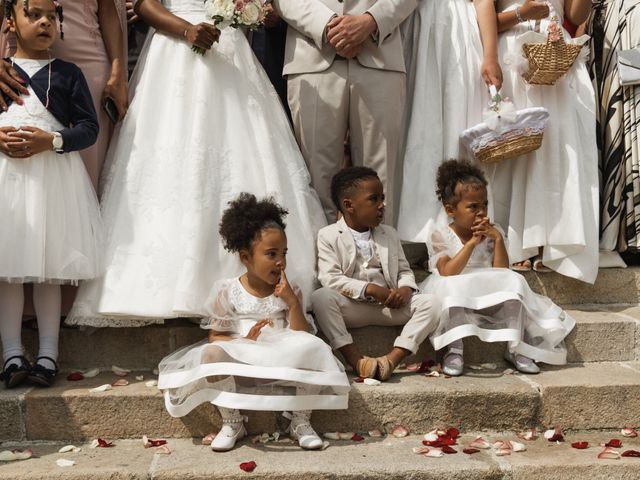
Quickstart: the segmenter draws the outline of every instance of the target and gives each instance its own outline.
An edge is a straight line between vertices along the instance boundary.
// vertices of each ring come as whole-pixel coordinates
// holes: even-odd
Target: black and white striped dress
[[[590,72],[596,93],[599,164],[601,179],[601,211],[600,246],[602,250],[640,251],[640,146],[638,142],[640,135],[640,86],[621,87],[617,67],[617,51],[640,46],[640,0],[594,0],[594,9],[587,27],[592,38],[590,45],[591,49]]]

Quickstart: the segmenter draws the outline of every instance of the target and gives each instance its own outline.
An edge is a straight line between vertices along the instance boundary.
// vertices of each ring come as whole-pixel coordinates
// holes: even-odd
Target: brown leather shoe
[[[377,363],[377,374],[376,378],[382,381],[388,380],[391,376],[395,368],[393,364],[386,355],[375,359]]]
[[[357,362],[356,367],[356,372],[359,377],[366,378],[374,378],[378,367],[378,363],[376,359],[371,357],[364,356]]]

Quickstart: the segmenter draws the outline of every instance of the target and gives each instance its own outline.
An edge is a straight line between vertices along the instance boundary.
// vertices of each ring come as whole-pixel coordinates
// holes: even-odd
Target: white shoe
[[[442,370],[444,374],[453,377],[462,375],[464,367],[463,350],[458,348],[449,348],[449,349],[443,360],[443,365]]]
[[[211,450],[221,452],[228,451],[234,448],[236,442],[247,434],[242,418],[240,421],[226,422],[223,421],[222,427],[218,434],[216,435],[211,444]]]
[[[312,427],[307,417],[294,415],[288,430],[289,434],[293,439],[297,440],[301,448],[309,450],[320,449],[324,443]]]
[[[522,355],[518,354],[513,354],[507,350],[504,358],[510,363],[519,371],[523,373],[536,374],[540,372],[540,369],[535,362],[531,359]]]

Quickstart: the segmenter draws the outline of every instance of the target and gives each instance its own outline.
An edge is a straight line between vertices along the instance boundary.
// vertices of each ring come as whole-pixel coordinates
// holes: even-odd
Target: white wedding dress
[[[441,205],[435,194],[437,169],[442,162],[449,159],[469,159],[469,155],[460,144],[459,135],[466,129],[480,123],[489,95],[480,73],[483,51],[474,6],[472,0],[420,0],[416,10],[402,25],[403,39],[407,69],[407,95],[403,125],[404,138],[400,153],[403,159],[403,173],[398,222],[398,231],[403,241],[426,242],[428,232],[440,211]]]
[[[507,227],[510,261],[517,262],[536,255],[542,245],[544,264],[561,274],[592,283],[597,277],[599,260],[598,245],[599,198],[598,189],[598,154],[596,142],[596,124],[594,92],[584,60],[587,52],[573,65],[572,69],[553,86],[529,85],[519,73],[526,64],[521,54],[524,34],[531,36],[535,21],[523,23],[499,35],[498,49],[504,77],[503,94],[511,98],[516,108],[543,107],[549,111],[549,118],[541,148],[534,152],[487,168],[487,178],[493,185],[495,222]],[[522,2],[514,0],[499,0],[498,11],[516,8]],[[553,0],[552,3],[562,23],[563,1]],[[541,32],[546,34],[548,21],[542,20]]]
[[[194,53],[184,41],[157,32],[149,34],[131,82],[131,99],[129,111],[112,140],[103,175],[102,212],[107,231],[106,275],[82,286],[66,323],[95,326],[135,326],[161,322],[167,318],[205,315],[204,303],[214,281],[242,274],[242,267],[236,256],[224,250],[218,232],[221,216],[228,202],[245,190],[259,197],[271,195],[289,211],[286,230],[289,250],[287,273],[308,298],[315,280],[315,234],[326,223],[317,195],[311,188],[309,175],[278,97],[241,31],[228,28],[222,31],[219,41],[203,56]],[[194,24],[206,21],[203,0],[166,0],[162,3],[172,13]]]

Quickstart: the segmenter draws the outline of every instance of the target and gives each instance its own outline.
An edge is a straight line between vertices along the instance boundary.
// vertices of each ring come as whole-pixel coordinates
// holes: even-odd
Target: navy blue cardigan
[[[49,111],[65,128],[59,131],[63,138],[63,151],[68,152],[82,150],[91,146],[96,142],[99,130],[99,126],[91,94],[84,76],[79,67],[71,63],[56,58],[51,65],[51,86],[49,94]],[[31,86],[39,100],[45,105],[48,82],[48,65],[43,67],[30,78],[18,65],[14,63],[14,68],[25,81],[25,87]],[[4,99],[8,106],[14,101],[3,93]]]

